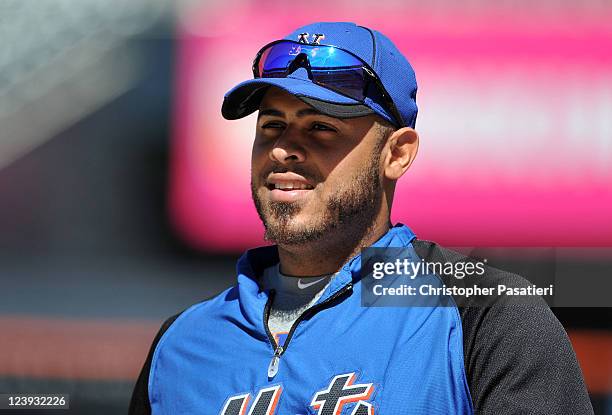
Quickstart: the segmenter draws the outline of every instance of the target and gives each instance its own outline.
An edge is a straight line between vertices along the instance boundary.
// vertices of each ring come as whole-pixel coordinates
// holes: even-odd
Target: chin
[[[280,245],[297,245],[304,244],[320,240],[323,235],[317,225],[318,221],[314,217],[303,215],[298,215],[298,217],[290,218],[285,220],[276,218],[266,221],[266,230],[265,239]]]

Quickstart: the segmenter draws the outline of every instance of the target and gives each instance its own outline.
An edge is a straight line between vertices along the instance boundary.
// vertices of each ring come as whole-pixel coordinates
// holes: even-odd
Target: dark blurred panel
[[[155,251],[168,251],[172,242],[167,229],[164,211],[165,181],[168,141],[172,46],[171,39],[142,39],[130,41],[143,53],[145,70],[142,77],[128,92],[0,171],[0,193],[3,197],[0,206],[0,247],[4,253],[65,255],[86,254],[134,254]]]

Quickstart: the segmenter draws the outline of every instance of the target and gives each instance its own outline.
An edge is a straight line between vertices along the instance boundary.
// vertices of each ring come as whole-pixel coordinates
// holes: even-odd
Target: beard
[[[380,151],[374,151],[366,166],[352,177],[348,178],[323,202],[323,206],[309,219],[307,224],[301,223],[296,223],[295,219],[302,209],[301,203],[295,202],[283,202],[263,200],[259,196],[252,180],[251,185],[252,196],[259,216],[265,227],[265,239],[281,245],[297,245],[322,240],[340,231],[344,239],[358,241],[362,236],[372,225],[379,211],[383,196],[379,168]],[[291,171],[300,174],[304,177],[312,180],[313,176],[297,166],[292,169],[277,169],[272,171],[277,172]],[[320,181],[311,181],[312,184]]]

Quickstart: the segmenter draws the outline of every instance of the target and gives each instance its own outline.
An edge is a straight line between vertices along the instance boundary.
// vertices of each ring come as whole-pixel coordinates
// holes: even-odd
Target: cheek
[[[356,158],[350,155],[342,159],[329,170],[326,174],[327,178],[325,181],[326,187],[333,191],[335,189],[349,185],[359,171],[365,167],[365,162],[361,162]]]
[[[267,152],[261,150],[254,147],[252,152],[251,161],[251,176],[253,179],[257,179],[261,178],[261,174],[266,165],[267,161],[268,161]]]

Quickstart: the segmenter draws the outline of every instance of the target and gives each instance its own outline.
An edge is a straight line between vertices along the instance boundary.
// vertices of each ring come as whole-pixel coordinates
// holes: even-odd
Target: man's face
[[[279,89],[270,87],[261,103],[252,154],[252,194],[258,213],[266,228],[266,239],[285,245],[295,245],[332,237],[340,231],[345,237],[362,232],[372,224],[380,209],[382,198],[382,185],[381,150],[384,143],[380,128],[372,115],[349,119],[339,119],[321,114],[297,98]]]

